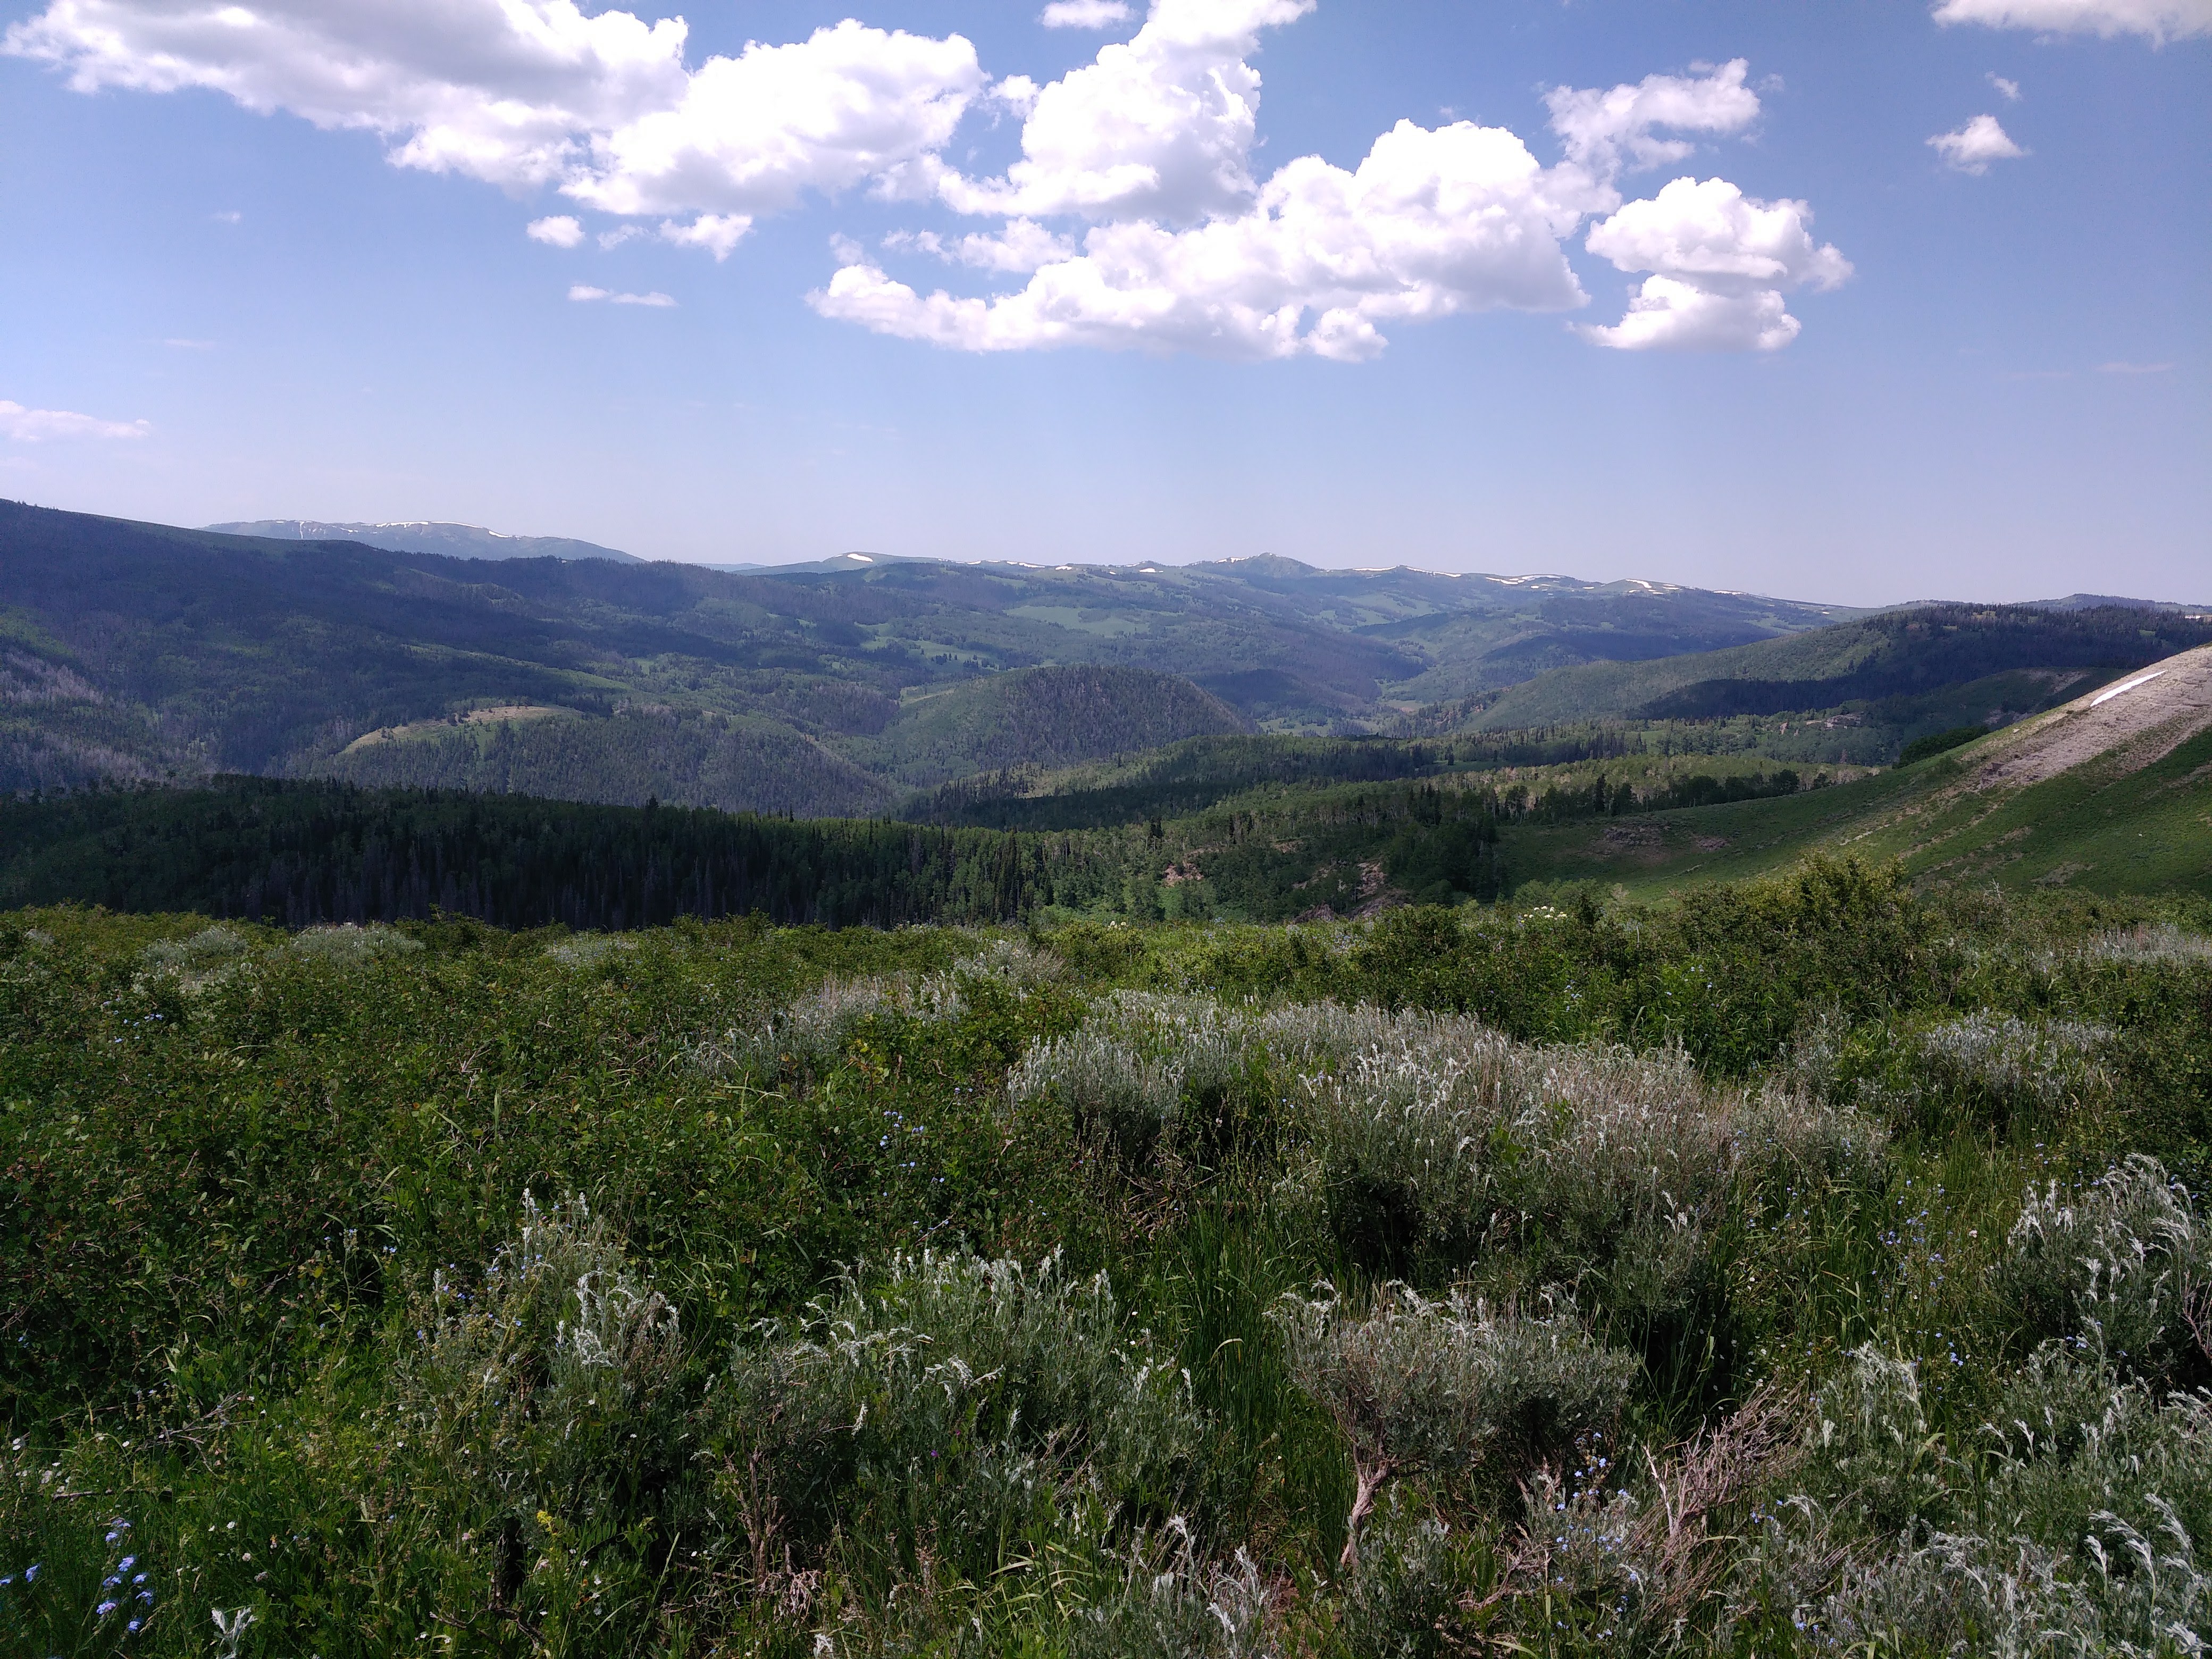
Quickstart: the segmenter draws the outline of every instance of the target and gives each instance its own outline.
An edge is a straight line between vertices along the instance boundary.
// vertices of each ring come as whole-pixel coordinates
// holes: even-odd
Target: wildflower
[[[115,1612],[120,1604],[115,1601],[110,1600],[100,1603],[96,1609],[97,1615],[103,1618]]]

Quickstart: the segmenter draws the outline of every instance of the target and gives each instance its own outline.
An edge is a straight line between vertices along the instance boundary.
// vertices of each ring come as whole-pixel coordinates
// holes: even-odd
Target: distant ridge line
[[[354,542],[386,550],[496,561],[518,558],[551,557],[565,560],[598,559],[623,563],[645,563],[633,554],[574,538],[504,534],[480,526],[424,520],[379,522],[267,520],[213,523],[201,527],[210,532],[283,540]]]

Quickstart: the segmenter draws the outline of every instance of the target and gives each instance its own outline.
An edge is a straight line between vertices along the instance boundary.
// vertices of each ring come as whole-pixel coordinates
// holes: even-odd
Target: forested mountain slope
[[[1376,776],[1375,754],[1272,752],[1302,735],[1389,731],[1450,739],[1452,760],[1393,759],[1383,774],[1755,747],[1788,765],[1882,763],[1923,732],[2026,714],[2212,634],[2212,623],[2143,608],[1922,607],[1824,625],[1825,609],[1648,584],[1319,569],[1275,557],[1186,567],[1040,568],[846,557],[806,571],[738,572],[585,558],[458,559],[364,544],[235,537],[0,504],[0,792],[241,772],[530,794],[612,804],[678,803],[811,817],[883,813],[913,789],[958,785],[927,817],[989,823],[1089,823],[1120,805],[1187,812],[1264,779]],[[1262,745],[1185,751],[1150,772],[1147,754],[1187,741]],[[1088,802],[974,811],[1041,792]]]
[[[486,711],[495,718],[444,722],[368,735],[312,769],[316,775],[362,785],[533,795],[573,801],[635,805],[651,800],[804,817],[879,816],[899,797],[896,787],[785,725],[748,716],[665,707],[622,709],[596,719],[550,707]]]
[[[1318,569],[1266,557],[1195,567],[1037,568],[847,558],[797,572],[732,572],[580,558],[458,559],[366,544],[231,536],[0,503],[0,629],[7,651],[0,717],[0,791],[244,771],[513,789],[603,800],[660,799],[807,813],[871,811],[886,787],[1013,764],[1064,765],[1201,734],[1382,725],[1432,685],[1493,687],[1540,660],[1653,653],[1767,635],[1826,621],[1825,608],[1642,584]],[[1125,675],[1103,699],[1047,679],[988,690],[994,675],[1078,665]]]
[[[1143,669],[1079,665],[1021,670],[913,696],[878,738],[854,740],[852,752],[900,781],[921,786],[1011,766],[1065,767],[1133,750],[1148,750],[1193,738],[1250,732],[1252,722],[1184,678]]]
[[[1579,720],[1639,719],[1715,720],[1735,716],[1846,710],[1864,724],[1896,734],[1987,720],[2002,720],[2049,708],[2132,668],[2212,640],[2212,621],[2118,605],[2060,612],[2041,607],[1942,605],[1899,609],[1827,628],[1723,650],[1639,663],[1590,664],[1538,675],[1491,702],[1471,723],[1479,730],[1509,730]]]

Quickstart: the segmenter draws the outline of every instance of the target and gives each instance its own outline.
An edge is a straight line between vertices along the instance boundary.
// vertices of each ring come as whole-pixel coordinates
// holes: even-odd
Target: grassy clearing
[[[629,934],[508,933],[454,922],[298,933],[60,908],[0,917],[0,1646],[30,1654],[1194,1654],[2188,1652],[2210,1613],[2199,1540],[2212,1535],[2212,1237],[2195,1198],[2212,1144],[2212,915],[2201,902],[1915,892],[1897,876],[1821,863],[1666,908],[1400,912],[1365,927],[820,931],[732,922]]]

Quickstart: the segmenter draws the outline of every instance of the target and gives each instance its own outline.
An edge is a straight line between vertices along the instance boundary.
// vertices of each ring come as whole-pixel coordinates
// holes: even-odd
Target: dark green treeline
[[[424,919],[441,912],[514,928],[562,923],[576,929],[618,930],[662,925],[682,915],[712,919],[762,912],[779,923],[890,927],[914,921],[994,921],[1019,912],[1028,896],[1007,836],[993,831],[863,821],[795,821],[667,806],[634,809],[437,791],[371,791],[343,785],[226,777],[204,791],[102,791],[39,801],[0,802],[0,908],[72,901],[128,912],[187,911],[289,926]]]

